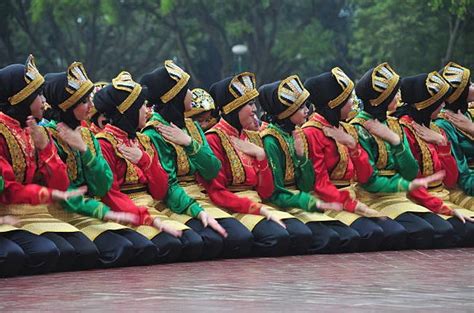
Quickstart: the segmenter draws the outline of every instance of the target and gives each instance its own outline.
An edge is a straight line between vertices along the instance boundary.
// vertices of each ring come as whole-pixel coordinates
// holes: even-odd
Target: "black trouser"
[[[0,277],[14,276],[18,274],[22,268],[25,262],[27,257],[19,245],[12,241],[3,237],[0,233]]]
[[[456,243],[456,237],[455,231],[453,227],[449,222],[438,215],[433,213],[423,213],[419,215],[433,227],[434,231],[433,248],[441,249],[446,248],[454,247]]]
[[[58,233],[48,232],[41,235],[41,236],[45,237],[54,242],[60,253],[58,262],[55,271],[81,270],[95,268],[99,266],[99,253],[96,246],[81,232],[68,232]]]
[[[359,251],[395,250],[405,249],[406,245],[406,240],[408,233],[400,224],[393,220],[388,218],[384,219],[380,218],[369,218],[363,217],[358,219],[351,224],[351,228],[355,229],[359,234],[361,238],[359,246]]]
[[[360,237],[359,246],[358,250],[363,252],[368,251],[376,251],[382,243],[383,239],[383,229],[378,225],[374,222],[368,218],[364,217],[360,217],[349,226],[358,232]]]
[[[268,257],[279,256],[287,254],[288,250],[290,246],[290,236],[286,229],[274,222],[270,220],[263,219],[259,222],[256,225],[253,229],[252,232],[254,239],[252,250],[252,255],[257,256]]]
[[[282,220],[285,225],[290,238],[290,245],[288,250],[288,254],[293,255],[306,254],[312,243],[312,232],[304,223],[299,220],[295,218],[293,218]]]
[[[213,259],[219,256],[223,250],[224,242],[223,237],[215,231],[209,226],[205,227],[199,219],[192,218],[185,224],[193,230],[202,238],[203,244],[203,249],[200,258],[204,260]]]
[[[179,260],[184,261],[192,261],[199,260],[203,252],[204,243],[202,238],[192,229],[187,229],[182,232],[182,236],[178,238],[163,232],[154,237],[152,241],[159,249],[158,263],[166,263]]]
[[[453,226],[455,233],[455,240],[456,246],[465,247],[470,247],[474,246],[474,223],[467,221],[464,223],[456,217],[452,217],[447,220]]]
[[[53,242],[41,236],[36,235],[24,230],[16,230],[0,234],[5,238],[13,242],[21,248],[25,256],[26,256],[21,273],[29,275],[46,273],[51,271],[56,267],[60,254],[58,249]]]
[[[305,225],[312,231],[312,241],[310,246],[307,252],[311,254],[333,253],[337,250],[340,241],[339,234],[328,225],[329,222],[309,222]]]
[[[329,221],[327,222],[323,222],[327,225],[338,234],[339,240],[338,246],[334,252],[339,253],[349,253],[357,251],[360,243],[360,236],[358,232],[346,225],[339,221]]]
[[[371,220],[383,229],[383,239],[381,245],[379,246],[379,250],[399,250],[406,249],[407,243],[408,232],[401,224],[396,221],[389,218],[371,218]]]
[[[237,258],[246,257],[250,255],[252,249],[253,241],[253,236],[251,232],[241,223],[237,219],[233,218],[223,218],[218,220],[219,224],[226,230],[227,236],[224,240],[224,244],[222,252],[220,257],[227,258]]]
[[[105,268],[118,267],[127,265],[132,258],[134,254],[133,247],[132,243],[124,237],[114,231],[109,230],[104,232],[97,236],[93,242],[96,246],[99,252],[99,266]]]
[[[428,249],[433,246],[434,230],[432,225],[416,214],[411,212],[405,212],[394,219],[406,229],[408,233],[407,242],[407,249]]]
[[[151,241],[141,234],[131,229],[120,229],[113,232],[120,235],[131,243],[133,248],[133,254],[129,264],[132,265],[145,265],[152,264],[156,262],[159,254],[159,251],[156,245]]]

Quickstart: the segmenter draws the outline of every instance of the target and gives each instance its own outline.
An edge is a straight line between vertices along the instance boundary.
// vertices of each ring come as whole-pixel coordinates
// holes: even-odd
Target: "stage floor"
[[[324,312],[396,312],[403,311],[416,312],[474,312],[474,249],[451,249],[447,250],[432,250],[330,255],[321,255],[200,262],[63,273],[35,276],[0,279],[0,312],[51,311],[63,312],[67,311],[162,312],[226,312],[237,311],[241,313],[258,312],[299,312],[303,311]]]

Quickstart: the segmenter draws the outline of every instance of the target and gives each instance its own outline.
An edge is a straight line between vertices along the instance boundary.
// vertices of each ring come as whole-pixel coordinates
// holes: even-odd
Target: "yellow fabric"
[[[426,213],[431,212],[426,208],[422,206],[416,204],[411,201],[407,198],[405,193],[371,193],[364,190],[360,187],[355,187],[356,198],[367,205],[371,208],[378,211],[392,219],[396,218],[400,215],[407,212]]]
[[[19,230],[19,229],[15,227],[10,225],[3,224],[1,225],[0,226],[0,233],[4,233],[12,231]]]
[[[466,209],[473,210],[474,212],[474,197],[468,195],[463,192],[462,190],[458,189],[452,189],[454,190],[450,190],[450,196],[449,200],[455,204],[456,204]]]
[[[101,234],[106,231],[113,230],[127,229],[127,227],[123,225],[117,223],[111,222],[106,222],[93,217],[83,215],[69,212],[64,209],[58,204],[53,205],[49,206],[49,213],[54,217],[67,223],[72,225],[77,228],[86,235],[89,239],[93,241]]]
[[[451,192],[445,188],[441,188],[433,191],[430,190],[430,194],[439,198],[443,200],[444,203],[452,209],[455,209],[460,213],[466,216],[473,217],[474,217],[474,210],[469,210],[464,207],[460,206],[456,204],[451,201]],[[441,217],[447,220],[448,219],[453,217],[454,216],[442,215],[440,214]]]
[[[340,221],[345,224],[345,225],[350,226],[353,222],[362,217],[361,215],[355,213],[344,211],[339,212],[335,211],[329,211],[324,214],[326,214]],[[342,191],[344,190],[349,192],[352,198],[356,198],[356,196],[354,186],[350,186],[342,188],[338,189]]]
[[[174,228],[178,230],[184,231],[190,228],[177,220],[172,219],[162,212],[158,211],[157,208],[162,209],[164,208],[161,202],[154,200],[151,195],[144,193],[138,193],[128,195],[137,206],[142,206],[147,208],[151,216],[155,218],[158,217],[164,224]],[[150,240],[159,234],[160,230],[156,229],[155,227],[142,225],[135,228],[135,230],[142,234]]]
[[[2,205],[2,214],[11,215],[19,219],[19,228],[29,231],[35,234],[40,235],[46,232],[79,232],[79,230],[73,226],[53,217],[49,212],[47,205],[14,204],[16,205]]]

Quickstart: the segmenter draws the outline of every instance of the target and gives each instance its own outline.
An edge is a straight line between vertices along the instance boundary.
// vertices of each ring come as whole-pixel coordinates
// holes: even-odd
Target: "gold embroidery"
[[[176,154],[177,172],[177,176],[184,176],[188,174],[190,170],[190,166],[188,158],[186,153],[183,147],[172,142],[163,137],[162,137],[164,141],[171,145],[174,149]],[[144,128],[151,127],[155,128],[158,133],[159,133],[157,129],[158,125],[162,124],[160,121],[156,120],[151,120],[153,121],[149,121]]]
[[[118,150],[117,145],[118,147],[118,142],[113,134],[105,131],[96,135],[97,140],[98,139],[103,139],[108,141],[113,146],[115,154],[126,162],[127,169],[125,179],[125,183],[128,184],[134,184],[138,183],[138,174],[136,171],[134,164],[127,160]]]
[[[261,134],[261,138],[265,138],[267,136],[273,136],[279,142],[280,146],[284,153],[285,157],[285,173],[284,184],[290,184],[294,183],[295,175],[294,170],[294,166],[290,151],[295,148],[290,148],[287,142],[279,132],[273,128],[269,127],[264,130]]]
[[[213,128],[208,131],[208,133],[213,133],[217,134],[220,139],[225,152],[230,164],[232,175],[232,185],[239,185],[244,183],[246,179],[245,172],[242,161],[239,156],[237,152],[231,143],[227,135],[220,129]]]
[[[263,143],[262,138],[258,132],[256,131],[244,130],[244,132],[246,136],[249,140],[252,143],[262,148],[263,148]]]
[[[192,119],[188,118],[186,118],[185,121],[185,125],[188,132],[190,136],[200,144],[203,144],[203,139],[195,123]]]
[[[339,161],[331,172],[330,177],[331,180],[340,180],[344,177],[347,170],[348,165],[349,161],[349,157],[348,148],[334,140],[335,144],[336,144],[339,156]],[[304,124],[303,128],[309,127],[313,127],[317,128],[321,130],[323,129],[324,125],[318,121],[310,120]]]
[[[94,157],[95,155],[96,157],[97,153],[94,143],[91,131],[86,128],[82,127],[81,130],[81,135],[84,141],[88,147]]]
[[[60,146],[66,155],[66,162],[68,175],[71,181],[75,181],[77,179],[78,173],[78,167],[76,158],[76,154],[74,152],[67,143],[66,143],[60,138],[58,133],[57,130],[56,130],[52,128],[48,128],[49,133],[51,134],[58,146]]]
[[[27,155],[25,148],[19,141],[17,138],[6,125],[0,122],[0,134],[5,138],[10,156],[13,170],[15,175],[15,180],[20,183],[24,181],[25,178],[27,165],[26,161]]]
[[[434,172],[434,168],[432,156],[429,149],[428,145],[418,136],[415,130],[410,123],[402,119],[401,118],[400,123],[401,124],[408,128],[414,135],[417,143],[421,151],[422,161],[422,172],[423,176],[428,176],[433,174]]]
[[[388,154],[386,145],[384,141],[380,138],[378,136],[372,135],[372,137],[376,143],[377,145],[377,152],[378,158],[377,156],[376,166],[379,170],[383,169],[387,166],[388,160]],[[357,118],[356,116],[351,122],[352,125],[357,124],[365,128],[364,124],[365,124],[366,120],[362,118]],[[389,126],[390,128],[390,123]]]

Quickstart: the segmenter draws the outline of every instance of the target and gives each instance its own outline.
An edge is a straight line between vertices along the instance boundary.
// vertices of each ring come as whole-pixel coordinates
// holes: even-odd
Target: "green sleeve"
[[[411,181],[416,178],[419,170],[419,166],[417,161],[413,155],[410,148],[409,143],[405,134],[403,132],[403,139],[401,143],[396,146],[392,146],[393,158],[394,156],[397,172],[401,174],[402,177],[409,181]]]
[[[107,212],[111,210],[108,206],[101,202],[95,199],[82,196],[77,196],[61,202],[62,207],[66,210],[72,212],[80,214],[94,217],[102,220]]]
[[[221,168],[221,164],[220,160],[216,157],[210,148],[202,130],[199,125],[195,123],[198,128],[201,137],[203,142],[204,143],[200,144],[195,140],[193,138],[192,144],[188,146],[184,147],[184,149],[190,161],[193,165],[197,172],[206,180],[211,180],[216,177],[218,173]]]
[[[456,160],[459,173],[458,182],[459,187],[469,196],[474,196],[474,170],[470,169],[468,164],[468,160],[461,144],[458,132],[452,124],[442,119],[439,119],[434,122],[444,130],[448,137],[451,144],[451,150]],[[472,146],[474,147],[474,143]]]
[[[85,152],[80,154],[81,160],[83,165],[84,175],[87,184],[88,190],[88,194],[93,196],[100,197],[105,196],[110,189],[112,185],[113,181],[113,174],[111,170],[109,165],[103,156],[101,150],[99,143],[95,137],[92,137],[93,142],[96,153],[95,155],[91,152],[89,148]]]
[[[373,173],[367,182],[361,186],[366,190],[373,193],[380,192],[387,192],[385,193],[407,191],[409,186],[410,182],[404,178],[398,173],[391,177],[382,176],[378,174],[378,170],[376,167],[376,157],[375,152],[377,148],[375,141],[369,133],[361,126],[356,124],[355,126],[358,132],[359,138],[359,142],[364,150],[368,153],[370,165],[371,165],[373,169]]]
[[[144,132],[150,139],[158,153],[161,165],[168,174],[168,184],[169,188],[166,196],[164,200],[166,205],[170,208],[170,210],[178,214],[186,214],[196,218],[203,209],[196,201],[195,199],[191,198],[179,184],[177,177],[177,166],[173,147],[165,141],[161,135],[153,128],[147,128]]]
[[[276,205],[281,208],[299,208],[310,212],[317,211],[316,202],[316,198],[308,193],[299,191],[295,193],[285,188],[284,183],[284,172],[285,166],[284,153],[281,149],[279,144],[275,138],[271,136],[265,136],[263,139],[264,148],[272,170],[274,183],[274,191],[271,197],[268,199],[271,203]]]
[[[300,157],[296,156],[295,161],[295,176],[296,184],[298,189],[307,192],[311,192],[314,188],[315,178],[314,169],[312,163],[306,156]]]
[[[4,188],[4,181],[2,176],[0,176],[0,192],[2,192]]]

